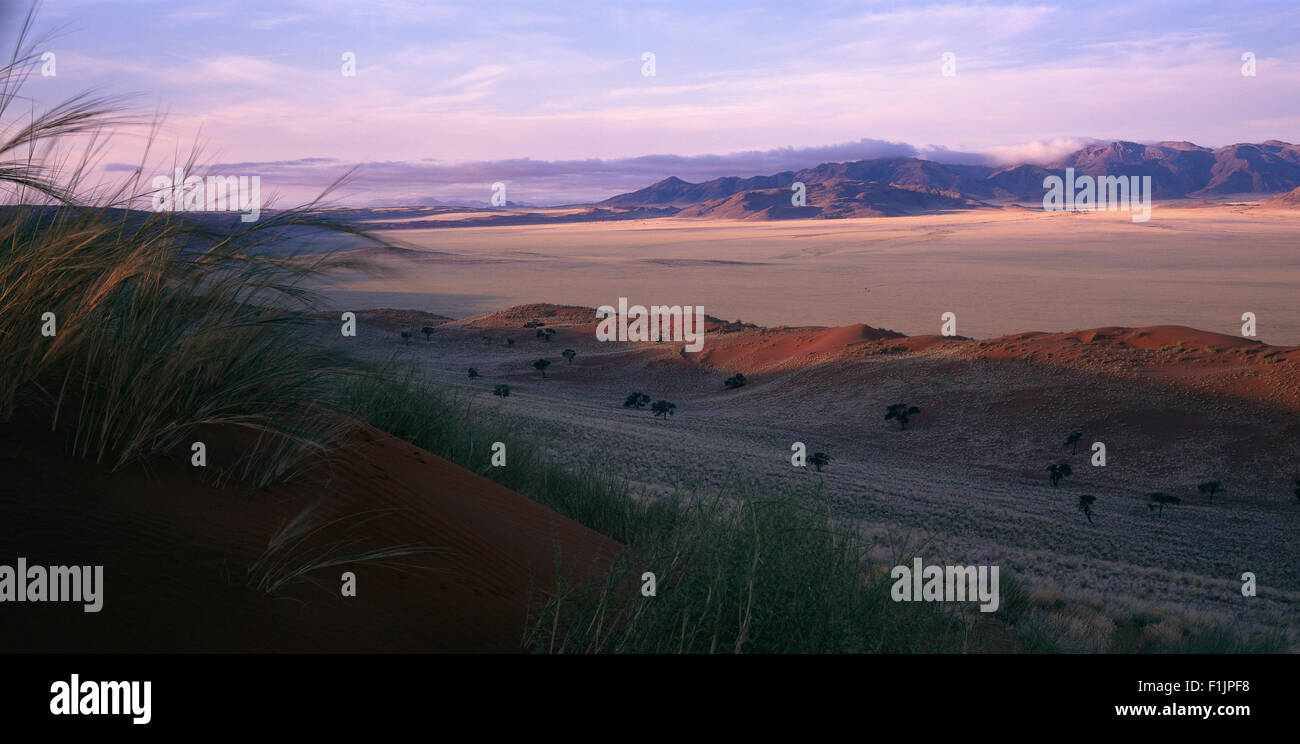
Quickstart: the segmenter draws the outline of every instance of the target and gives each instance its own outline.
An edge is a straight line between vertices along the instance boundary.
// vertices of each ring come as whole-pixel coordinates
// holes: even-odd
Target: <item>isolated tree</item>
[[[900,426],[900,430],[905,429],[911,415],[920,414],[920,408],[903,403],[898,403],[888,406],[885,416],[885,420],[898,419]]]
[[[1200,493],[1209,496],[1211,503],[1215,494],[1223,491],[1223,489],[1220,482],[1216,480],[1201,483],[1197,486]]]
[[[742,373],[737,373],[724,381],[724,385],[728,388],[735,389],[743,386],[748,382]]]
[[[476,368],[471,367],[468,371],[468,377],[472,379],[480,376]]]
[[[492,342],[492,337],[488,336],[482,336],[482,341],[487,344],[491,344]]]
[[[1151,502],[1148,506],[1149,510],[1153,511],[1158,509],[1161,514],[1163,513],[1163,506],[1182,503],[1178,497],[1159,492],[1155,492],[1148,495]]]
[[[630,408],[643,409],[650,401],[650,396],[644,394],[639,392],[633,392],[628,396],[623,405],[626,408]]]
[[[413,337],[413,333],[408,330],[402,330],[400,334],[405,343],[409,344],[412,337]]]
[[[545,369],[549,367],[551,363],[544,359],[537,359],[532,364],[533,367],[540,372],[543,378],[546,378]]]
[[[1293,492],[1296,499],[1299,504],[1300,502],[1300,479],[1296,479],[1295,482],[1296,488]]]
[[[426,337],[426,342],[431,341],[431,337],[434,332],[434,327],[429,326],[425,326],[420,330]]]
[[[813,454],[810,460],[816,467],[817,472],[821,472],[823,466],[827,465],[831,459],[828,454],[819,451]]]
[[[510,387],[505,384],[499,384],[495,386],[493,394],[497,396],[504,397],[508,397],[510,394]]]
[[[1092,515],[1092,505],[1096,502],[1096,497],[1091,495],[1079,495],[1078,509],[1085,514],[1090,524],[1093,524]]]
[[[506,340],[507,346],[512,346],[515,342],[513,338],[507,338]]]
[[[536,332],[536,336],[545,340],[549,342],[551,338],[555,333],[555,330],[550,328],[546,328],[542,329],[538,329]]]
[[[666,420],[667,416],[673,415],[676,406],[672,403],[664,400],[660,400],[655,402],[650,408],[655,416],[662,416]]]
[[[1066,463],[1060,463],[1049,465],[1046,469],[1049,473],[1050,482],[1052,487],[1057,487],[1061,479],[1072,475],[1072,470],[1070,465]]]
[[[1064,446],[1072,448],[1072,453],[1077,453],[1077,444],[1082,436],[1082,432],[1074,432],[1068,436]]]
[[[566,348],[562,353],[562,356],[565,357],[569,364],[571,364],[577,353],[575,350]]]

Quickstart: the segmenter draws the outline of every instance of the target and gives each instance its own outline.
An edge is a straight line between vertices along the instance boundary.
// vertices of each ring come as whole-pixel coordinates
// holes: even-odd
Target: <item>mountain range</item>
[[[1300,146],[1274,139],[1259,143],[1241,143],[1213,149],[1186,142],[1169,141],[1149,144],[1121,141],[1086,146],[1051,164],[1019,164],[1000,167],[946,164],[912,157],[887,158],[823,164],[811,168],[753,177],[722,177],[694,184],[672,176],[642,189],[606,199],[596,206],[623,209],[649,208],[676,209],[679,216],[754,219],[830,218],[902,215],[1019,202],[1034,206],[1042,205],[1044,177],[1072,167],[1078,175],[1151,176],[1155,200],[1216,198],[1237,194],[1278,194],[1300,188]],[[806,184],[806,206],[792,206],[791,189],[796,182]]]

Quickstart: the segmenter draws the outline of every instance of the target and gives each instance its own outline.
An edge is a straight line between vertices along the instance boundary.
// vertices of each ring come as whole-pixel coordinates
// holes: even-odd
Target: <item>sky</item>
[[[146,169],[162,172],[198,144],[211,173],[260,176],[263,186],[291,204],[308,200],[344,171],[359,166],[346,187],[330,196],[335,204],[366,205],[487,202],[493,182],[506,182],[511,201],[549,205],[597,200],[674,175],[693,181],[724,175],[753,175],[866,157],[912,155],[950,162],[1044,162],[1093,140],[1189,140],[1205,146],[1300,137],[1300,9],[1296,2],[948,2],[635,0],[475,0],[467,3],[408,0],[48,0],[40,6],[41,49],[55,54],[54,75],[33,75],[23,92],[37,109],[87,89],[130,96],[132,111],[163,116]],[[105,178],[137,166],[144,148],[143,130],[115,136],[102,154]],[[9,39],[27,3],[1,0],[0,20]],[[1247,51],[1255,56],[1255,76],[1241,74]],[[345,75],[344,54],[355,55],[355,75]],[[654,75],[646,75],[645,53],[654,54]]]

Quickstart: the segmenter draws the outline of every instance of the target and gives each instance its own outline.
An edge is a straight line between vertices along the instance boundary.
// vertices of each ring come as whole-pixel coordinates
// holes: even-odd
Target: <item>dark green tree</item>
[[[1158,509],[1161,514],[1163,513],[1163,506],[1168,505],[1180,504],[1181,500],[1177,497],[1164,493],[1157,492],[1149,494],[1150,503],[1148,505],[1149,510],[1154,511]]]
[[[1064,446],[1072,448],[1072,453],[1077,453],[1077,444],[1082,436],[1082,432],[1074,432],[1068,436]]]
[[[1218,493],[1223,491],[1221,483],[1216,480],[1200,483],[1198,486],[1198,492],[1208,496],[1211,502],[1213,502],[1213,497]]]
[[[1057,487],[1062,478],[1072,475],[1072,470],[1070,465],[1066,463],[1049,465],[1046,469],[1049,473],[1049,479],[1052,487]]]
[[[1096,497],[1091,495],[1084,495],[1080,494],[1078,502],[1078,509],[1085,514],[1090,524],[1093,523],[1092,516],[1092,507],[1096,500]]]
[[[655,416],[662,416],[665,420],[668,416],[673,415],[676,407],[673,403],[663,400],[655,402],[650,408]]]
[[[904,430],[912,415],[920,414],[920,409],[915,406],[910,406],[904,403],[899,403],[888,406],[885,416],[885,420],[897,419],[900,425],[900,430]]]

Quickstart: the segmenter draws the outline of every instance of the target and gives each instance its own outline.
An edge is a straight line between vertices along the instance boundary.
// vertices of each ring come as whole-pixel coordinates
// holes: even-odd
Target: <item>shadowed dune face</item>
[[[302,480],[251,493],[200,484],[189,467],[162,461],[113,473],[86,461],[71,462],[56,439],[30,436],[40,427],[0,426],[0,482],[0,521],[25,527],[0,535],[0,554],[68,564],[104,565],[105,604],[112,612],[83,613],[79,606],[40,603],[15,616],[2,638],[5,651],[519,651],[529,608],[555,586],[558,569],[577,582],[605,570],[622,546],[512,491],[381,432],[358,424],[343,446]],[[353,550],[422,545],[432,551],[374,562],[318,568],[272,595],[248,587],[247,567],[255,563],[274,534],[320,500],[308,524],[321,530],[291,544],[279,566],[285,569],[310,551],[364,535]],[[345,570],[357,574],[357,596],[342,598],[340,577]]]

